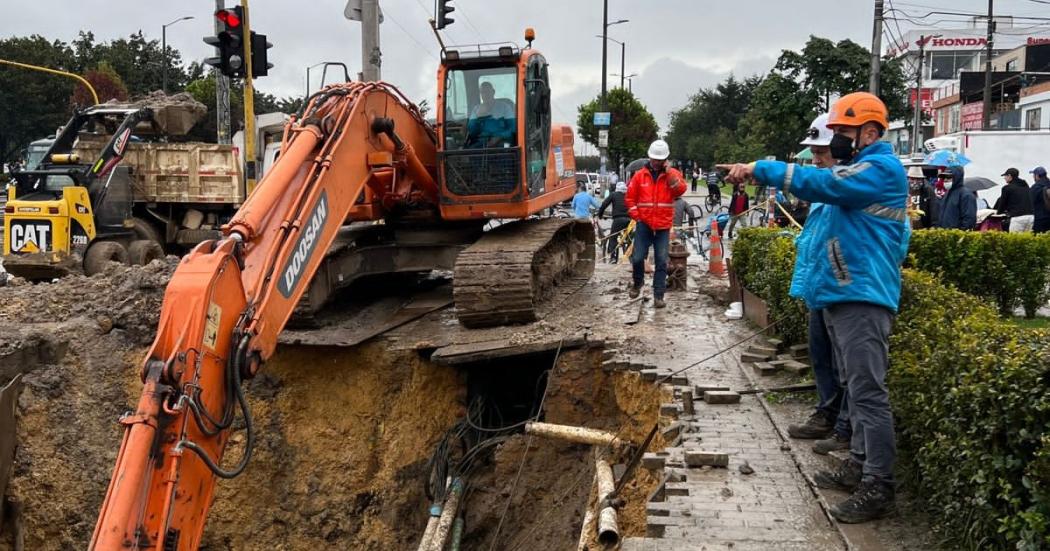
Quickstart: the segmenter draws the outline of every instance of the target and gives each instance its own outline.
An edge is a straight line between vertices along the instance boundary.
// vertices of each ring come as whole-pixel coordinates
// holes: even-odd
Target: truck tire
[[[115,262],[127,265],[129,257],[128,252],[122,244],[114,241],[95,241],[88,249],[85,255],[84,262],[84,270],[86,275],[91,276],[103,271],[109,262]]]
[[[135,217],[132,219],[133,223],[133,231],[137,239],[142,240],[150,240],[155,242],[163,248],[164,242],[163,237],[153,224],[139,217]]]
[[[131,264],[144,266],[156,259],[163,259],[165,255],[163,248],[157,242],[150,240],[143,239],[132,241],[128,249],[128,256]]]

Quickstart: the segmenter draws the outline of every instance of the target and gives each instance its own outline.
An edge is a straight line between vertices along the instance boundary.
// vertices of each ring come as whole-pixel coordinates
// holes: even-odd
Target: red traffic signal
[[[227,30],[234,30],[240,27],[242,22],[241,8],[239,6],[234,8],[218,10],[215,13],[215,17],[226,26]]]

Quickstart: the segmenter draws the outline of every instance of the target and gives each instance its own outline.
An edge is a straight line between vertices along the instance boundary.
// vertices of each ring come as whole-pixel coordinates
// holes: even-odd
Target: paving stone
[[[789,347],[788,350],[794,358],[803,357],[809,357],[809,350],[807,344],[798,344]]]
[[[642,467],[649,470],[660,470],[664,468],[666,459],[666,456],[655,454],[657,453],[644,453],[641,462]]]
[[[726,468],[729,462],[729,457],[727,453],[704,451],[686,451],[684,455],[686,464],[690,467],[697,467],[706,466]]]
[[[630,362],[619,359],[609,359],[603,361],[601,365],[602,369],[607,372],[617,371],[621,371],[629,369],[631,365]]]
[[[776,338],[767,338],[766,343],[770,346],[780,351],[783,347],[783,340]]]
[[[612,348],[606,348],[602,350],[602,359],[607,360],[616,359],[619,355],[619,350]]]
[[[761,376],[767,376],[774,375],[778,371],[777,367],[767,362],[758,362],[753,364],[754,371]]]
[[[752,345],[748,348],[747,352],[759,355],[763,355],[767,359],[774,357],[778,352],[775,347],[761,345]]]
[[[745,352],[741,354],[740,359],[741,362],[748,363],[760,362],[769,359],[768,355],[760,354],[754,354],[749,352]]]
[[[735,404],[740,402],[741,396],[738,392],[728,391],[706,391],[703,395],[704,401],[709,404]]]
[[[660,376],[659,370],[655,369],[645,369],[640,371],[641,377],[643,381],[652,382],[656,381]]]
[[[797,359],[790,353],[781,353],[776,356],[777,361],[778,360],[791,361]]]
[[[706,385],[695,385],[694,388],[695,395],[702,396],[705,392],[710,391],[728,391],[732,389],[729,386],[713,385],[704,384]]]
[[[797,361],[790,361],[783,364],[782,368],[787,371],[797,375],[805,374],[810,372],[811,368],[808,364]]]
[[[679,413],[679,409],[677,404],[662,404],[660,410],[660,416],[664,417],[668,417],[672,418],[677,419]]]

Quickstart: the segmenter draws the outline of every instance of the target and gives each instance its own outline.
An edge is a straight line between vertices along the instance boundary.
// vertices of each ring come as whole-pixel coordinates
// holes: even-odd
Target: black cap
[[[1000,176],[1003,176],[1010,175],[1011,177],[1016,179],[1019,177],[1019,173],[1018,169],[1014,168],[1009,168]]]

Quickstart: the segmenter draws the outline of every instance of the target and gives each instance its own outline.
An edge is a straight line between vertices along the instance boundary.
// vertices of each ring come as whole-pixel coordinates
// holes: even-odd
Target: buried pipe
[[[615,487],[611,466],[605,459],[599,457],[596,461],[596,476],[598,488],[598,520],[597,524],[598,532],[598,542],[607,548],[618,544],[620,540],[616,509],[609,503],[609,498],[614,491]]]
[[[582,427],[536,422],[528,422],[525,427],[525,433],[538,436],[597,446],[605,446],[617,448],[625,446],[627,443],[610,432]]]
[[[434,502],[429,509],[430,515],[423,536],[417,549],[417,551],[427,551],[430,547],[430,543],[436,531],[439,520],[442,510],[441,506]]]
[[[460,551],[461,547],[462,538],[464,531],[465,522],[463,517],[460,515],[455,518],[452,528],[451,540],[450,547],[450,551]]]
[[[430,551],[442,551],[444,548],[452,528],[453,522],[456,517],[460,499],[463,491],[463,484],[460,478],[455,478],[452,483],[451,490],[442,509],[436,529],[427,549]]]

